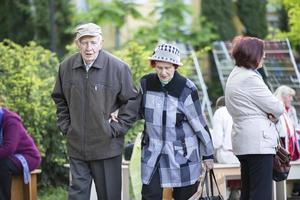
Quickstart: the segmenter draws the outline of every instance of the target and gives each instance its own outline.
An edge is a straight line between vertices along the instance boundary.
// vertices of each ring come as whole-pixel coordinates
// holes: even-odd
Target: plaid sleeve
[[[200,141],[200,150],[202,155],[206,157],[210,157],[214,153],[213,146],[209,131],[207,127],[207,125],[202,112],[200,100],[196,89],[193,89],[189,95],[187,97],[184,102],[184,104],[185,114],[189,123],[193,129],[195,134],[196,134]]]

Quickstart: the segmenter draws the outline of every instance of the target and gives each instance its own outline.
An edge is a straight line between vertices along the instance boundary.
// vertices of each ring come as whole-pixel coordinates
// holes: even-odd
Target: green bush
[[[4,106],[18,113],[23,119],[25,127],[34,139],[42,155],[42,162],[41,166],[42,172],[39,183],[44,186],[58,184],[67,181],[67,173],[63,166],[66,161],[66,151],[64,138],[60,135],[56,126],[55,106],[50,96],[54,84],[58,60],[56,55],[32,42],[25,46],[21,46],[9,40],[0,41],[0,93],[4,100]]]

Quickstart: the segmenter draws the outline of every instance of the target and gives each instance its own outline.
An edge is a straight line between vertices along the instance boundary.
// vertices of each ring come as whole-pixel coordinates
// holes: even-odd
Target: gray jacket
[[[102,49],[97,58],[87,73],[80,54],[76,53],[61,63],[52,96],[57,108],[57,120],[58,126],[62,133],[67,134],[67,145],[69,156],[75,158],[83,160],[91,160],[102,159],[120,155],[123,149],[124,135],[136,119],[137,108],[134,104],[138,94],[133,84],[131,73],[127,65],[117,58]],[[110,114],[117,109],[119,109],[119,123],[114,122],[109,123]]]

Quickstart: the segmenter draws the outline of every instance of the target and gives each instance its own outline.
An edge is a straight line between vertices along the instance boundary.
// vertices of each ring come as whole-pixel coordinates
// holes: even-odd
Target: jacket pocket
[[[177,141],[173,142],[173,147],[175,160],[179,165],[187,163],[196,163],[200,162],[200,159],[198,145],[199,147],[197,140],[193,140],[187,143],[186,140],[181,140],[183,141]]]
[[[271,125],[270,127],[266,127],[263,131],[262,129],[262,136],[263,134],[262,141],[262,146],[265,147],[276,147],[277,143],[277,140],[278,134],[273,126]]]
[[[112,128],[110,123],[109,120],[104,117],[103,119],[104,127],[105,130],[104,131],[106,135],[110,138],[113,138],[114,137]],[[103,115],[104,116],[105,116],[104,112]]]
[[[117,104],[117,91],[112,87],[108,85],[106,85],[102,83],[90,83],[89,88],[88,94],[89,98],[89,103],[90,103],[89,107],[91,110],[92,108],[94,112],[102,112],[109,113],[113,107]]]

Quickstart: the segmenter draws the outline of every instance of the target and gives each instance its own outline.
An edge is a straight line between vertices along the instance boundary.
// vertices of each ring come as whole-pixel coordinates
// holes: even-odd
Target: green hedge
[[[65,140],[59,133],[56,124],[55,106],[50,96],[54,83],[58,65],[58,60],[56,55],[32,42],[25,46],[21,46],[9,40],[0,41],[0,94],[4,99],[4,106],[17,113],[22,117],[25,126],[34,139],[42,155],[42,162],[41,167],[42,171],[39,182],[42,186],[51,185],[57,185],[62,183],[66,183],[68,174],[62,165],[66,162],[66,153]]]

